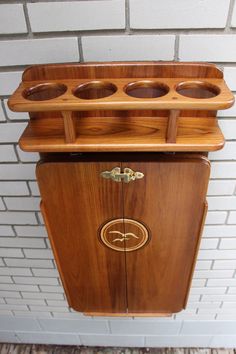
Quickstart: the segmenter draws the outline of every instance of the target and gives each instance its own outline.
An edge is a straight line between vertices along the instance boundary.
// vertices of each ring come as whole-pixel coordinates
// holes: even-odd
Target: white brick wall
[[[133,0],[41,1],[19,0],[11,3],[6,1],[0,1],[0,341],[89,345],[137,346],[228,347],[236,346],[236,106],[226,111],[219,111],[219,122],[226,139],[225,149],[209,154],[212,164],[211,179],[208,190],[209,211],[207,215],[200,252],[194,274],[187,310],[168,318],[98,318],[86,317],[68,308],[67,304],[39,210],[39,193],[35,178],[35,164],[39,154],[22,152],[16,144],[28,120],[28,115],[24,113],[12,113],[7,106],[7,99],[19,83],[22,72],[28,64],[72,61],[111,60],[203,60],[217,62],[224,70],[226,80],[232,90],[236,92],[236,3],[232,0],[178,0],[178,7],[170,0]]]

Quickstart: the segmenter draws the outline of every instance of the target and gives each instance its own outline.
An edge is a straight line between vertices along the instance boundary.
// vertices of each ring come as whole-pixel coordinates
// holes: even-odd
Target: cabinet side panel
[[[98,233],[102,224],[115,217],[122,218],[121,184],[108,180],[103,179],[100,175],[102,171],[111,170],[118,163],[74,162],[47,162],[37,164],[37,177],[44,207],[44,212],[46,216],[53,250],[71,306],[77,311],[88,312],[126,312],[125,263],[124,252],[117,252],[107,247],[100,242]]]
[[[206,159],[175,158],[164,161],[158,161],[134,163],[123,163],[123,167],[129,167],[133,170],[144,173],[144,178],[124,184],[124,212],[126,216],[134,219],[144,224],[150,232],[150,240],[148,244],[138,250],[126,253],[127,275],[128,311],[133,312],[178,312],[184,307],[191,278],[192,267],[196,253],[199,238],[210,169]]]

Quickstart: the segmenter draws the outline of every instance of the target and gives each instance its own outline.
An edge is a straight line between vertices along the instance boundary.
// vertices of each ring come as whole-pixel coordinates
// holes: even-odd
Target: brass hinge
[[[125,169],[124,167],[124,172],[121,172],[121,168],[120,167],[116,167],[109,171],[105,171],[101,173],[101,175],[103,178],[115,180],[113,181],[117,182],[121,182],[122,180],[126,183],[128,183],[137,179],[140,179],[144,177],[144,174],[140,172],[135,172],[131,169],[126,167]]]

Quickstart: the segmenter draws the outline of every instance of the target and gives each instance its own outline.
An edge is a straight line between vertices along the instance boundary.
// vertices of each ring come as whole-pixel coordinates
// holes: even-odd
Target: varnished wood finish
[[[132,83],[138,84],[139,82],[143,83],[143,78],[141,77],[134,82],[132,78],[120,79],[108,79],[107,85],[112,85],[116,87],[116,92],[108,96],[102,97],[102,92],[100,98],[93,98],[100,95],[95,96],[91,94],[86,100],[72,94],[79,85],[88,85],[90,82],[83,79],[65,80],[50,80],[50,84],[54,87],[57,95],[60,86],[65,85],[68,89],[61,95],[52,99],[37,100],[33,101],[23,97],[23,93],[29,91],[33,88],[36,90],[36,85],[38,85],[40,91],[43,84],[44,86],[44,81],[36,81],[22,82],[19,87],[11,97],[8,104],[11,110],[22,112],[32,112],[66,110],[84,111],[89,110],[109,110],[113,109],[117,110],[148,109],[187,109],[212,110],[225,109],[231,107],[234,101],[234,97],[227,87],[223,79],[219,79],[195,80],[195,91],[200,87],[200,91],[204,91],[204,87],[212,86],[216,88],[215,95],[209,98],[203,98],[193,97],[187,97],[176,91],[176,87],[183,83],[187,85],[188,81],[184,76],[177,78],[165,78],[159,79],[150,77],[148,81],[154,83],[159,82],[159,86],[164,85],[170,89],[166,94],[152,98],[145,98],[145,93],[143,93],[144,98],[140,97],[132,97],[125,92],[125,88]],[[101,81],[101,91],[104,92],[105,90],[103,81]],[[52,95],[51,89],[48,94]],[[99,82],[97,91],[99,91]],[[194,90],[188,90],[191,92]]]
[[[119,117],[121,118],[113,117],[107,118],[89,116],[79,118],[76,122],[77,137],[74,143],[65,143],[63,119],[37,118],[30,121],[19,142],[22,149],[26,151],[53,152],[94,152],[117,151],[213,151],[221,149],[224,144],[224,138],[216,120],[212,117],[205,118],[199,117],[182,117],[178,118],[178,127],[176,143],[166,143],[167,127],[168,117]]]
[[[131,217],[142,222],[149,227],[151,235],[151,243],[135,252],[126,253],[128,308],[130,312],[177,312],[184,308],[185,302],[189,287],[193,261],[196,256],[198,242],[200,235],[200,228],[205,206],[205,198],[210,170],[209,163],[205,158],[197,159],[184,159],[176,157],[159,162],[122,162],[122,168],[127,165],[133,170],[137,169],[145,174],[145,178],[128,184],[123,184],[124,202],[124,212],[127,218]]]
[[[37,170],[37,177],[41,194],[49,237],[67,294],[70,305],[77,311],[110,312],[126,312],[127,305],[126,298],[125,260],[124,256],[103,246],[99,240],[98,233],[99,226],[105,221],[115,217],[119,218],[123,216],[121,184],[101,178],[100,172],[114,167],[114,163],[75,163],[71,162],[51,163],[38,163]]]
[[[144,173],[144,178],[125,184],[102,178],[100,173],[119,165],[115,158],[114,162],[96,162],[96,158],[68,158],[67,162],[61,161],[40,163],[37,168],[37,176],[47,221],[47,226],[52,245],[70,304],[75,309],[90,314],[128,314],[133,317],[138,314],[166,314],[180,311],[184,306],[191,278],[193,261],[196,256],[209,173],[209,164],[206,158],[185,155],[175,156],[147,155],[140,155],[140,162],[135,162],[135,155],[124,157],[120,165],[122,169],[128,167]],[[110,220],[125,218],[142,222],[149,232],[149,242],[139,249],[125,253],[125,247],[132,247],[132,240],[120,243],[124,246],[124,252],[112,250],[102,243],[99,234],[104,224]],[[115,225],[112,230],[119,231],[123,234],[136,231],[126,223]]]
[[[179,110],[170,110],[170,114],[168,120],[167,130],[166,135],[166,143],[176,143],[177,134],[178,124],[178,119],[180,112]]]
[[[81,151],[138,151],[151,151],[214,151],[223,146],[224,141],[217,123],[213,123],[207,119],[216,116],[216,110],[230,107],[235,99],[224,82],[222,73],[215,65],[202,63],[144,62],[112,62],[103,63],[35,65],[25,70],[20,86],[8,101],[9,107],[14,110],[29,112],[31,119],[28,127],[21,139],[21,148],[27,151]],[[173,113],[180,109],[179,116],[183,121],[179,131]],[[201,117],[203,122],[192,120]],[[64,126],[61,123],[62,114],[64,118]]]

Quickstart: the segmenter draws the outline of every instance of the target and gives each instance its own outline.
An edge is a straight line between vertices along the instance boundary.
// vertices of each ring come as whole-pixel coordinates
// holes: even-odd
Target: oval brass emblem
[[[102,226],[100,233],[100,237],[102,242],[107,246],[112,249],[118,251],[127,252],[137,250],[144,246],[149,240],[149,233],[147,229],[144,225],[137,221],[132,219],[113,219]]]

